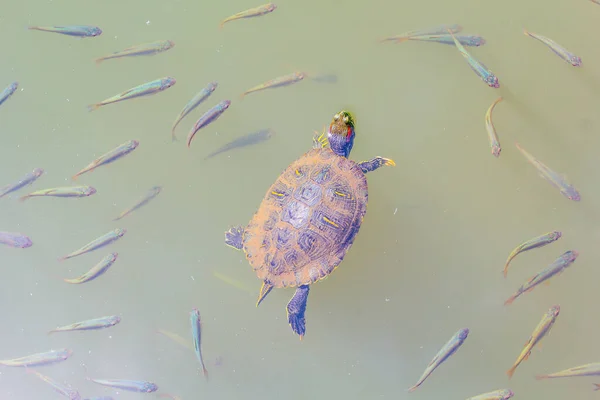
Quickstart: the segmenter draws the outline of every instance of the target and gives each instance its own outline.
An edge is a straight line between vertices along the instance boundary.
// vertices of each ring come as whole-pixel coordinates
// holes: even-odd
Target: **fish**
[[[72,26],[29,26],[28,29],[30,30],[34,30],[57,33],[65,35],[83,38],[88,37],[95,37],[101,35],[103,30],[96,26],[74,25]]]
[[[272,137],[274,133],[271,129],[263,129],[237,138],[226,144],[221,147],[212,153],[205,157],[206,160],[224,152],[232,150],[238,148],[258,144],[262,142],[266,141]]]
[[[72,354],[72,350],[65,348],[49,351],[48,352],[38,353],[18,358],[7,360],[0,360],[0,365],[12,367],[31,367],[47,365],[67,360]]]
[[[557,55],[575,67],[582,67],[582,62],[581,58],[570,52],[566,49],[557,43],[550,39],[544,36],[530,32],[525,29],[523,29],[524,34],[538,40],[543,43],[553,51]]]
[[[84,185],[84,186],[61,187],[45,189],[39,190],[20,197],[19,201],[23,202],[29,198],[34,197],[59,197],[64,198],[79,197],[77,198],[91,196],[97,192],[95,188],[91,186]]]
[[[403,33],[399,35],[384,38],[379,40],[382,42],[386,42],[390,41],[399,42],[410,40],[415,37],[423,36],[442,35],[447,34],[449,30],[453,33],[458,33],[462,31],[462,26],[457,24],[444,24],[437,26],[423,29],[419,30],[414,30]]]
[[[144,381],[131,380],[123,379],[94,379],[87,377],[89,381],[105,386],[111,387],[117,389],[141,393],[152,393],[157,391],[158,387],[155,383]]]
[[[501,152],[501,146],[494,126],[492,122],[492,113],[495,106],[504,98],[500,97],[494,101],[487,111],[485,117],[485,122],[486,128],[488,135],[491,149],[492,153],[495,157],[499,157]]]
[[[512,377],[516,369],[523,361],[528,359],[534,346],[540,342],[549,332],[555,323],[560,311],[560,305],[554,305],[546,312],[536,327],[526,343],[524,348],[511,368],[507,372],[508,378]]]
[[[413,392],[431,375],[433,371],[443,363],[459,349],[467,338],[469,333],[469,328],[463,328],[456,332],[454,336],[443,346],[429,364],[416,384],[407,390],[409,392]]]
[[[69,254],[59,258],[59,261],[62,261],[87,253],[105,246],[117,240],[127,233],[126,229],[117,228],[92,241],[87,244],[79,249]]]
[[[140,142],[136,140],[129,140],[99,157],[93,161],[88,165],[74,175],[73,174],[72,180],[76,180],[79,176],[87,172],[92,171],[98,167],[104,165],[109,164],[124,156],[128,154],[137,148]]]
[[[581,198],[579,192],[569,183],[564,175],[558,174],[528,152],[517,143],[516,144],[517,149],[524,155],[528,162],[536,168],[541,176],[561,192],[564,196],[573,201],[580,201]]]
[[[537,248],[545,246],[557,240],[562,237],[562,232],[558,231],[552,231],[536,237],[526,241],[521,244],[514,249],[510,254],[507,259],[505,263],[503,272],[506,279],[509,266],[510,262],[519,254],[526,251]]]
[[[254,296],[255,295],[255,291],[249,288],[239,281],[219,273],[220,272],[214,271],[213,276],[222,281],[230,285],[248,293]]]
[[[524,293],[532,291],[536,286],[552,277],[561,273],[575,261],[579,254],[576,250],[569,250],[556,259],[552,264],[531,278],[525,283],[509,298],[503,303],[506,305],[512,304],[514,300]]]
[[[162,186],[154,186],[140,199],[135,204],[124,211],[115,218],[114,217],[113,221],[117,221],[123,218],[139,208],[145,205],[157,196],[162,190]]]
[[[251,88],[245,91],[241,96],[242,98],[251,93],[260,91],[265,90],[271,88],[275,88],[290,85],[298,82],[303,80],[306,76],[306,74],[302,72],[294,72],[289,74],[272,79]]]
[[[509,389],[501,389],[490,392],[471,397],[466,400],[508,400],[514,396],[514,392]]]
[[[458,50],[465,59],[473,71],[489,86],[493,88],[499,88],[500,86],[498,78],[482,63],[477,60],[472,56],[456,38],[452,32],[448,31],[452,37]]]
[[[93,111],[103,106],[114,103],[139,97],[155,94],[171,87],[176,84],[176,79],[171,77],[165,77],[153,81],[142,84],[127,90],[126,91],[111,97],[104,100],[99,103],[93,104],[88,106],[89,111]]]
[[[52,386],[55,391],[60,394],[66,397],[70,400],[81,400],[81,396],[77,390],[72,389],[69,387],[65,386],[57,381],[34,370],[28,369],[27,373],[36,375],[38,378]]]
[[[225,23],[235,20],[260,16],[273,12],[277,7],[274,3],[268,3],[263,5],[243,11],[230,16],[221,21],[220,28],[222,29]]]
[[[127,48],[102,57],[100,57],[95,60],[96,64],[99,64],[106,60],[118,58],[134,56],[151,55],[155,55],[159,53],[164,52],[174,47],[175,43],[170,40],[160,40],[162,41],[157,41],[143,44],[135,45]]]
[[[187,139],[187,147],[190,148],[191,143],[197,131],[213,122],[219,118],[229,107],[232,101],[228,100],[224,100],[214,106],[201,116],[197,121],[193,127],[188,134]]]
[[[18,82],[13,82],[8,86],[1,92],[0,93],[0,105],[2,104],[7,100],[14,94],[18,87]]]
[[[49,334],[57,332],[73,331],[82,330],[93,330],[111,327],[117,324],[121,321],[121,317],[114,315],[116,316],[108,316],[87,320],[74,323],[69,325],[56,328],[48,332]]]
[[[198,360],[202,368],[203,374],[208,379],[208,372],[205,366],[202,355],[201,348],[201,331],[202,327],[200,315],[199,310],[194,307],[190,314],[190,318],[192,331],[192,336],[194,344],[195,352]]]
[[[32,246],[32,240],[27,236],[20,233],[0,231],[0,243],[14,248],[28,248]]]
[[[0,189],[0,198],[1,198],[26,186],[33,184],[38,178],[44,174],[44,170],[40,168],[35,168],[33,171],[27,174],[15,183],[7,185],[1,188]]]
[[[113,264],[117,259],[119,253],[111,253],[103,258],[102,260],[88,271],[82,275],[76,278],[71,279],[65,278],[64,281],[71,284],[79,284],[87,282],[92,280],[98,277],[106,272]]]
[[[176,141],[175,130],[179,123],[192,111],[212,94],[218,86],[218,82],[211,82],[191,99],[189,101],[177,117],[172,127],[172,141]]]
[[[592,2],[596,4],[599,4],[600,6],[600,0],[589,0]]]
[[[558,378],[577,377],[592,376],[600,376],[600,363],[591,363],[589,364],[581,365],[550,374],[536,375],[537,380],[549,379]]]
[[[179,335],[175,333],[168,331],[160,329],[159,328],[156,332],[161,334],[167,337],[182,346],[187,348],[194,351],[194,347],[193,342],[185,339]]]
[[[419,41],[441,43],[439,44],[455,45],[454,40],[451,35],[447,34],[436,34],[434,35],[412,36],[407,38],[403,40],[399,40],[398,43],[410,40],[411,41]],[[482,37],[477,35],[457,35],[456,38],[462,46],[478,47],[486,44],[486,40]]]

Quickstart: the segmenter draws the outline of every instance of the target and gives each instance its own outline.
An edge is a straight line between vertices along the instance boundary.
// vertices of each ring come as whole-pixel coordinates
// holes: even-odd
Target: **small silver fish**
[[[174,47],[175,43],[170,40],[162,40],[158,41],[137,45],[132,46],[120,51],[115,52],[106,56],[100,57],[95,60],[96,64],[100,64],[102,62],[106,60],[118,58],[134,56],[155,55],[166,51]]]
[[[30,238],[22,234],[13,232],[4,232],[0,231],[0,243],[14,248],[26,248],[31,247],[33,243]]]
[[[126,229],[118,228],[109,232],[94,240],[77,250],[63,257],[59,258],[59,261],[63,261],[100,248],[109,244],[117,240],[123,236],[127,232]]]
[[[28,29],[30,30],[34,30],[57,33],[65,35],[83,38],[86,37],[95,37],[101,35],[102,31],[99,27],[93,26],[74,25],[72,26],[29,26]]]
[[[199,92],[185,105],[183,109],[177,117],[172,127],[172,141],[176,141],[175,131],[176,127],[182,120],[186,116],[205,100],[214,92],[218,85],[218,82],[211,82],[204,88]]]
[[[540,247],[542,247],[554,242],[562,237],[562,232],[558,231],[553,231],[536,237],[526,241],[521,244],[514,249],[510,254],[507,259],[503,271],[505,279],[506,278],[510,262],[519,254],[526,251]]]
[[[0,360],[0,365],[12,367],[31,367],[47,365],[67,360],[73,353],[70,349],[63,348],[58,350],[53,350],[46,352],[34,354],[18,358],[7,360]]]
[[[40,168],[36,168],[31,172],[27,174],[18,181],[12,184],[7,185],[1,188],[0,189],[0,198],[1,198],[26,186],[30,185],[38,179],[44,172],[44,170]]]
[[[75,174],[72,178],[72,180],[76,180],[79,176],[87,172],[92,171],[100,166],[109,164],[126,155],[130,153],[138,147],[140,141],[134,140],[129,140],[106,153],[96,159],[84,168]]]
[[[559,378],[572,377],[595,376],[600,376],[600,363],[591,363],[570,368],[557,372],[549,374],[540,375],[536,375],[536,379],[540,380],[544,379]]]
[[[514,392],[509,389],[502,389],[490,392],[481,394],[473,397],[468,398],[467,400],[508,400],[514,396]]]
[[[147,192],[143,198],[142,198],[132,206],[127,209],[128,210],[123,211],[120,215],[113,219],[114,222],[121,219],[128,215],[134,211],[145,205],[157,196],[162,190],[162,186],[154,186]]]
[[[18,82],[13,82],[0,93],[0,105],[4,103],[7,99],[11,97],[17,89],[18,87]]]
[[[488,109],[485,116],[485,121],[486,129],[488,133],[489,140],[492,153],[495,157],[499,157],[501,150],[501,146],[497,135],[496,130],[492,122],[492,113],[495,107],[503,98],[499,97],[500,98],[496,99]]]
[[[94,379],[87,377],[88,380],[101,385],[127,391],[142,393],[152,393],[157,391],[158,387],[155,383],[144,381],[131,380],[123,379]]]
[[[532,33],[524,29],[524,34],[538,40],[543,43],[561,58],[569,63],[573,66],[578,67],[582,66],[582,62],[581,58],[577,56],[570,52],[560,45],[552,40],[544,36],[538,34]]]
[[[80,394],[75,390],[63,385],[57,381],[34,370],[28,369],[27,373],[36,375],[38,378],[52,386],[55,391],[60,394],[66,397],[70,400],[81,400]]]
[[[103,106],[143,96],[152,95],[165,90],[173,86],[176,82],[175,78],[170,77],[166,77],[142,84],[127,90],[121,93],[106,99],[98,103],[94,104],[88,106],[89,111],[93,111]]]
[[[201,346],[201,333],[202,327],[200,315],[199,310],[194,307],[190,314],[190,318],[192,330],[192,336],[194,344],[196,356],[201,366],[205,378],[208,378],[208,372],[205,366],[202,355]]]
[[[445,24],[437,26],[418,30],[409,31],[396,36],[388,37],[379,40],[382,42],[393,41],[399,43],[405,41],[410,40],[414,37],[426,36],[433,35],[438,35],[447,34],[449,29],[453,33],[458,33],[462,31],[462,26],[455,24]]]
[[[98,277],[106,272],[113,264],[117,259],[119,253],[111,253],[103,258],[102,260],[88,271],[82,275],[76,278],[70,279],[65,278],[64,281],[71,284],[79,284],[87,282],[92,280]]]
[[[199,118],[193,127],[188,134],[187,139],[187,147],[189,148],[194,137],[197,132],[202,128],[207,126],[211,123],[215,121],[230,107],[231,101],[229,100],[224,100],[214,106]]]
[[[224,152],[243,147],[261,143],[269,139],[274,135],[274,131],[270,129],[263,129],[237,138],[221,147],[212,153],[205,157],[206,160]]]
[[[94,330],[111,327],[119,323],[122,319],[118,316],[106,316],[102,317],[88,320],[78,322],[65,326],[59,327],[49,331],[49,334],[57,332],[73,331],[80,330]]]
[[[460,348],[468,336],[469,332],[469,328],[463,328],[458,331],[440,350],[432,360],[416,384],[407,390],[411,393],[418,388],[431,374],[437,368]]]
[[[97,192],[95,188],[90,186],[84,186],[60,187],[39,190],[20,197],[18,200],[22,202],[32,197],[62,197],[60,198],[87,197],[92,195]]]
[[[456,46],[460,53],[467,62],[470,67],[489,87],[496,88],[500,88],[499,80],[491,70],[486,66],[473,57],[464,47],[458,40],[451,31],[448,31],[452,37],[454,41]]]

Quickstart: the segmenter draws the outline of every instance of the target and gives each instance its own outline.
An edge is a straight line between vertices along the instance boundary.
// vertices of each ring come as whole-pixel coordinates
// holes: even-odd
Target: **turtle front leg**
[[[288,321],[293,331],[300,336],[300,340],[304,335],[306,330],[305,317],[305,313],[307,305],[307,300],[309,292],[309,285],[302,285],[297,288],[294,295],[287,305],[287,311]]]
[[[225,232],[225,244],[235,249],[240,250],[243,248],[243,236],[244,228],[241,226],[237,226],[231,228]]]
[[[368,161],[364,161],[358,164],[359,166],[365,174],[373,171],[383,166],[395,166],[396,164],[392,159],[384,158],[378,156]]]

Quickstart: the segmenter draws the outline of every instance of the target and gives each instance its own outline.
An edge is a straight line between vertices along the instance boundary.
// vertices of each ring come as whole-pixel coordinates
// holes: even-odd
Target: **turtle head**
[[[352,149],[355,136],[355,124],[353,116],[350,112],[344,110],[335,114],[329,127],[328,132],[328,140],[331,150],[336,154],[343,157],[348,157]]]

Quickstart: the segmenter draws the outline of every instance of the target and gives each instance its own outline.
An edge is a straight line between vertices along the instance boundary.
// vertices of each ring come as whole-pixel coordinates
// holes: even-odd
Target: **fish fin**
[[[593,389],[595,391],[600,390],[600,384],[593,383],[595,384],[592,384],[596,387]]]
[[[24,202],[26,200],[30,197],[29,195],[25,195],[18,198],[20,199],[17,199],[21,202]]]
[[[506,373],[510,380],[511,377],[512,378],[513,375],[516,369],[516,365],[515,365],[509,369]]]
[[[208,370],[203,366],[202,365],[203,373],[203,374],[206,380],[208,380],[209,376],[208,374]]]
[[[546,375],[536,375],[535,378],[537,380],[547,379],[550,376]]]
[[[529,30],[528,32],[527,29],[523,28],[523,31],[524,35],[529,36],[530,36]]]
[[[102,57],[95,59],[95,61],[96,65],[100,65],[105,59],[104,57]]]
[[[508,305],[512,304],[516,298],[516,296],[512,295],[514,296],[512,296],[505,301],[504,304],[505,306]]]
[[[90,112],[95,110],[101,107],[101,104],[99,103],[95,104],[88,105],[88,111],[90,111]]]
[[[406,390],[409,392],[412,392],[416,390],[418,387],[418,385],[415,385]]]

